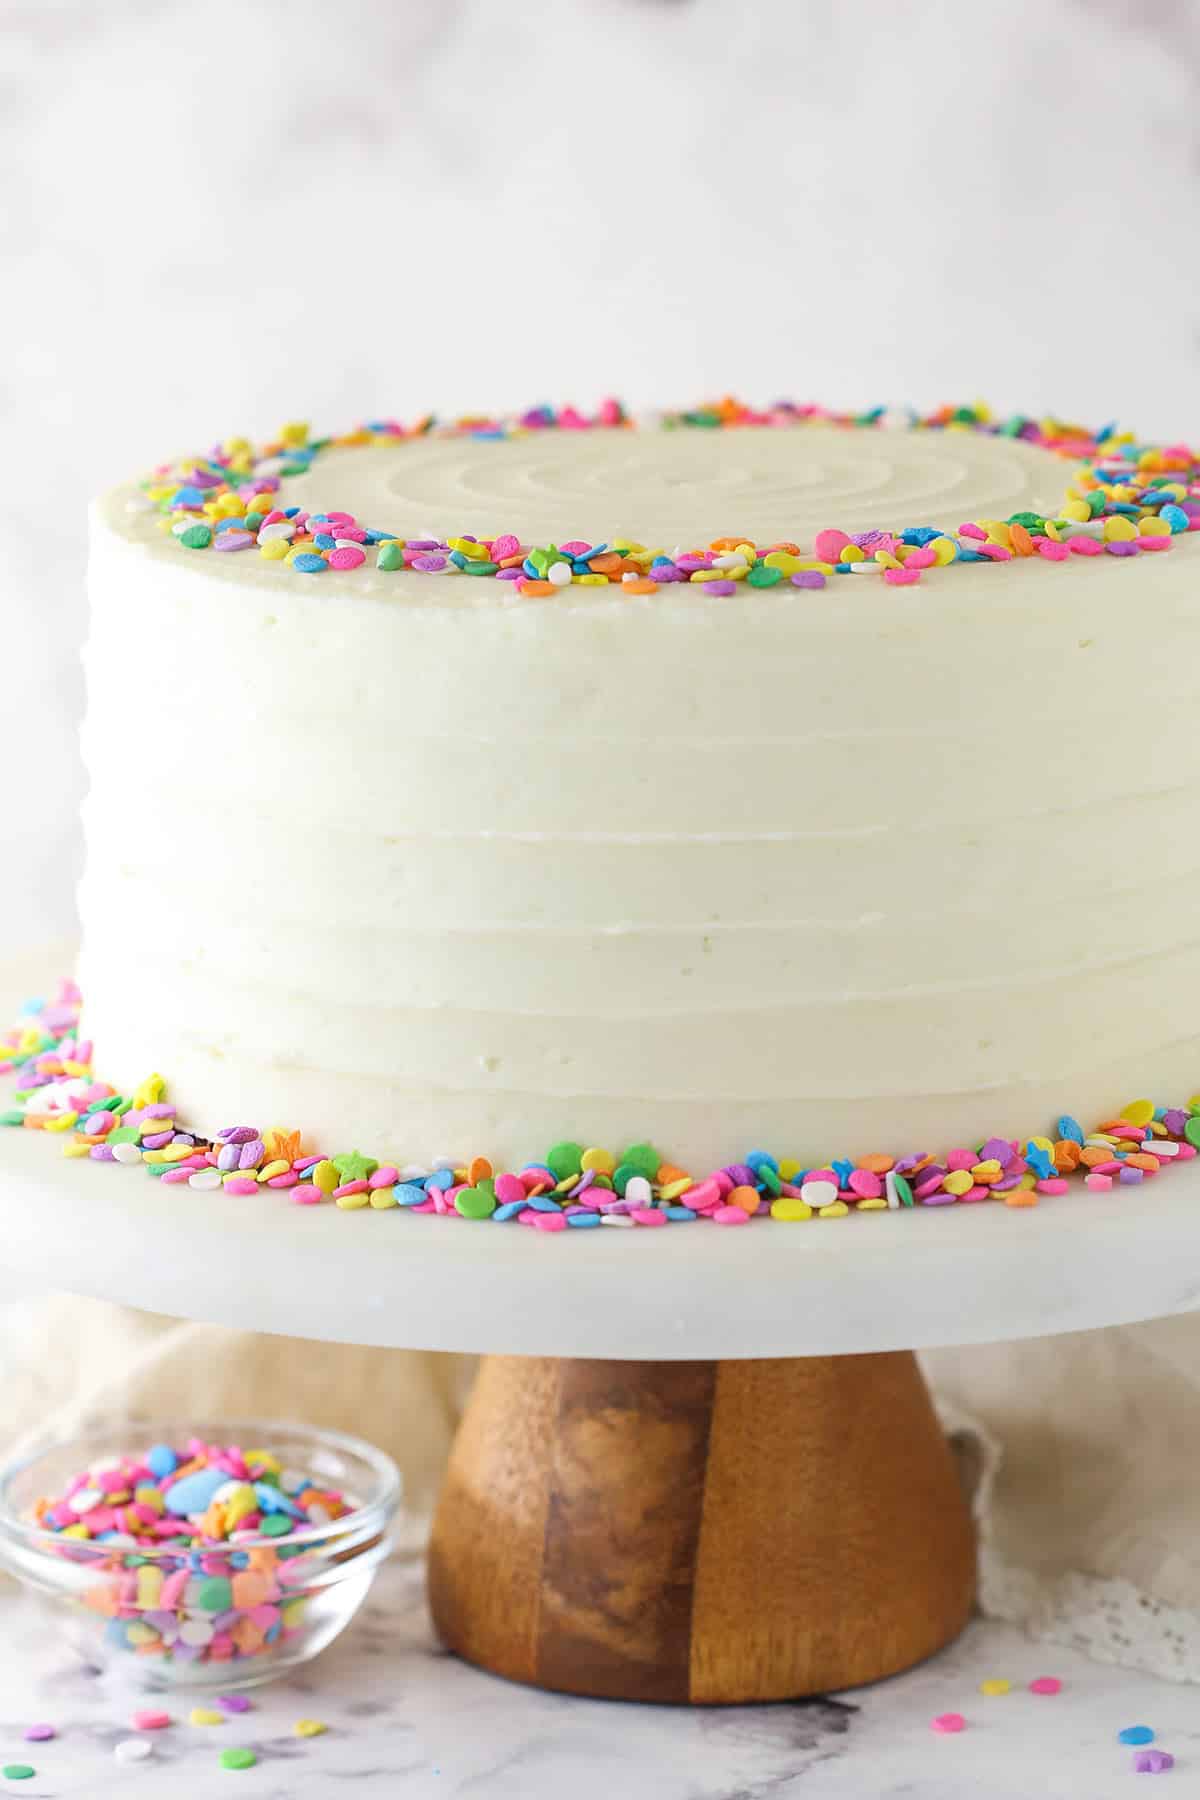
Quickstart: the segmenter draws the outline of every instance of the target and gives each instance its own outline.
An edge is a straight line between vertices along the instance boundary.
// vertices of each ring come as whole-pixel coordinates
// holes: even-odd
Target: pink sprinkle
[[[1088,556],[1102,555],[1102,545],[1093,538],[1087,535],[1080,535],[1067,540],[1070,553]]]
[[[394,1166],[384,1164],[377,1168],[368,1178],[368,1185],[372,1190],[395,1185],[399,1179],[399,1172]]]
[[[331,568],[342,570],[352,569],[362,564],[365,560],[365,552],[356,545],[342,545],[328,552],[327,561]]]
[[[885,582],[890,585],[914,585],[920,580],[920,571],[906,566],[898,569],[886,568],[884,572]]]
[[[963,1715],[951,1712],[936,1716],[931,1722],[931,1729],[942,1734],[955,1734],[964,1730],[966,1721]]]
[[[1037,549],[1040,555],[1050,560],[1064,561],[1071,553],[1070,543],[1043,538],[1038,538],[1037,543]]]
[[[524,1201],[526,1194],[525,1188],[519,1177],[513,1174],[505,1172],[495,1176],[495,1195],[498,1203],[502,1205]]]
[[[711,1218],[716,1222],[723,1225],[734,1226],[748,1224],[751,1215],[741,1207],[734,1205],[723,1205],[714,1209],[710,1214]]]
[[[1038,1180],[1036,1184],[1036,1191],[1045,1195],[1060,1195],[1068,1192],[1068,1181],[1061,1177],[1053,1177]]]
[[[630,1214],[640,1226],[665,1226],[667,1221],[664,1213],[652,1207],[636,1206],[630,1209]]]
[[[369,1185],[366,1179],[357,1179],[340,1185],[334,1189],[332,1195],[334,1199],[367,1192]]]
[[[921,546],[910,551],[903,564],[905,570],[915,569],[919,570],[936,565],[936,554],[927,546]]]
[[[814,550],[818,560],[836,564],[840,560],[842,551],[850,541],[849,536],[837,528],[826,528],[816,533],[814,540]]]
[[[171,1725],[172,1721],[171,1715],[164,1711],[144,1709],[133,1712],[131,1723],[134,1729],[141,1731],[153,1731],[162,1729]]]
[[[851,1192],[860,1198],[879,1198],[884,1188],[878,1176],[871,1171],[856,1169],[850,1175],[848,1185]]]
[[[27,1727],[23,1733],[23,1737],[26,1741],[37,1742],[50,1740],[56,1737],[56,1728],[50,1723],[38,1723]]]
[[[1052,1696],[1060,1692],[1063,1684],[1060,1678],[1049,1676],[1044,1676],[1035,1679],[1029,1683],[1029,1691],[1035,1694]]]
[[[1111,1189],[1113,1184],[1111,1175],[1093,1169],[1085,1176],[1085,1186],[1095,1191],[1101,1191]]]
[[[305,1183],[295,1186],[291,1191],[291,1198],[294,1204],[307,1205],[319,1204],[322,1199],[321,1191],[314,1185]]]
[[[223,1185],[225,1193],[236,1195],[249,1195],[258,1192],[258,1183],[249,1177],[239,1176],[227,1180]]]
[[[502,561],[517,554],[521,550],[520,540],[511,534],[503,534],[492,542],[492,561]]]
[[[566,1216],[560,1212],[548,1213],[534,1211],[533,1223],[536,1229],[553,1232],[565,1230],[567,1226]]]

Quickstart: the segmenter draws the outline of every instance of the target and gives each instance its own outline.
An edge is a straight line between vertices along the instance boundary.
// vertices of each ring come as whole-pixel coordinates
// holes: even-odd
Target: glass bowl
[[[193,1688],[231,1691],[260,1684],[313,1658],[345,1628],[360,1606],[392,1544],[389,1529],[401,1498],[401,1474],[388,1456],[365,1442],[334,1431],[264,1420],[106,1422],[0,1468],[0,1564],[19,1580],[87,1664],[106,1671],[124,1670],[146,1689]],[[284,1463],[340,1490],[351,1510],[330,1522],[305,1524],[283,1535],[238,1537],[203,1551],[153,1546],[145,1548],[69,1537],[34,1522],[33,1510],[40,1497],[60,1493],[74,1476],[112,1454],[140,1451],[155,1443],[182,1444],[196,1436],[211,1444],[264,1446]],[[212,1576],[241,1577],[226,1613],[216,1614],[195,1604],[201,1580]],[[180,1573],[174,1604],[164,1608],[159,1589]]]

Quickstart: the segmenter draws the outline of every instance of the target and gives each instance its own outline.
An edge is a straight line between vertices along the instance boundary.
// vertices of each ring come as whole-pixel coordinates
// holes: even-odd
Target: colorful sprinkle
[[[931,1722],[931,1730],[941,1734],[955,1734],[965,1730],[966,1720],[960,1713],[950,1712],[935,1717]]]
[[[1098,432],[1051,418],[996,420],[985,407],[942,407],[927,415],[886,413],[883,407],[856,414],[785,402],[760,411],[731,399],[664,417],[667,428],[872,429],[901,425],[915,431],[968,430],[994,438],[1019,440],[1053,452],[1074,465],[1057,518],[1022,511],[1005,520],[966,521],[954,529],[921,524],[860,531],[853,536],[833,527],[817,531],[807,560],[793,543],[758,544],[738,536],[717,539],[705,548],[669,551],[620,540],[601,547],[570,538],[561,545],[526,545],[511,531],[480,539],[467,531],[432,540],[360,523],[347,513],[280,507],[288,478],[308,475],[338,448],[413,442],[432,436],[500,440],[554,429],[629,430],[634,424],[618,401],[606,400],[591,419],[571,409],[534,408],[512,417],[370,422],[347,434],[310,440],[307,425],[292,424],[257,450],[240,440],[154,471],[142,484],[147,501],[161,513],[174,540],[189,551],[233,552],[257,546],[262,556],[306,575],[360,569],[490,577],[529,599],[546,599],[576,584],[617,584],[623,593],[652,594],[662,585],[686,581],[711,600],[735,596],[740,586],[772,588],[787,578],[799,589],[820,589],[831,572],[884,575],[889,587],[911,586],[927,568],[995,562],[1037,555],[1048,562],[1107,553],[1126,557],[1169,548],[1175,536],[1200,527],[1200,459],[1181,446],[1145,445],[1110,426]]]
[[[1155,1733],[1152,1728],[1142,1725],[1134,1725],[1122,1729],[1118,1734],[1118,1741],[1123,1744],[1132,1746],[1149,1744],[1154,1741]]]
[[[1134,1751],[1133,1766],[1135,1772],[1155,1774],[1172,1770],[1175,1759],[1171,1753],[1155,1749]]]
[[[1136,1099],[1088,1135],[1070,1114],[1058,1117],[1052,1136],[989,1137],[936,1154],[923,1148],[900,1155],[875,1151],[810,1166],[756,1148],[745,1159],[696,1176],[643,1141],[619,1153],[565,1137],[517,1170],[498,1169],[487,1155],[436,1158],[430,1166],[349,1150],[326,1156],[306,1148],[302,1132],[241,1125],[205,1137],[177,1115],[159,1075],[127,1097],[95,1077],[91,1043],[78,1039],[79,989],[67,981],[52,1001],[30,1001],[12,1029],[0,1035],[0,1072],[11,1070],[17,1083],[14,1107],[0,1114],[0,1124],[56,1134],[65,1155],[137,1167],[166,1186],[182,1180],[197,1191],[225,1189],[289,1204],[332,1204],[344,1212],[441,1214],[480,1222],[525,1224],[542,1235],[598,1226],[645,1229],[701,1221],[721,1226],[837,1220],[854,1215],[996,1201],[1018,1211],[1064,1196],[1139,1186],[1200,1153],[1200,1094],[1175,1107]],[[145,1480],[163,1484],[167,1511],[203,1514],[224,1479],[204,1463],[180,1470],[180,1452],[160,1444],[145,1453]],[[286,1533],[289,1520],[270,1513],[257,1525],[260,1536]],[[220,1611],[226,1590],[219,1578],[205,1594],[214,1611]]]
[[[1033,1679],[1029,1684],[1029,1691],[1037,1695],[1050,1696],[1057,1695],[1061,1690],[1063,1684],[1059,1678],[1051,1676],[1044,1676]]]
[[[296,1722],[293,1728],[294,1734],[303,1738],[309,1738],[323,1734],[328,1730],[328,1726],[320,1720],[309,1718],[302,1718]]]
[[[224,1749],[220,1754],[219,1761],[222,1768],[234,1771],[239,1771],[255,1766],[257,1759],[255,1752],[249,1748],[239,1747]]]

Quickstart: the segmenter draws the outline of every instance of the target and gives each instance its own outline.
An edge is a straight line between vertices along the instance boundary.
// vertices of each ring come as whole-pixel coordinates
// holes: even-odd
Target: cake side
[[[501,1162],[531,1157],[565,1135],[612,1146],[647,1137],[694,1170],[765,1144],[814,1161],[841,1147],[897,1149],[1029,1132],[1068,1108],[1093,1117],[1141,1092],[1189,1093],[1200,1053],[1200,960],[1191,941],[1189,891],[1200,855],[1190,826],[1197,760],[1183,679],[1198,627],[1196,539],[1140,563],[1024,560],[907,589],[851,581],[815,598],[777,587],[718,601],[690,584],[631,599],[577,586],[551,604],[477,600],[482,584],[397,575],[394,604],[332,572],[319,584],[156,549],[113,524],[111,508],[92,520],[83,981],[87,1027],[119,1083],[162,1067],[182,1108],[211,1130],[241,1119],[305,1127],[319,1139],[421,1158],[483,1150]]]

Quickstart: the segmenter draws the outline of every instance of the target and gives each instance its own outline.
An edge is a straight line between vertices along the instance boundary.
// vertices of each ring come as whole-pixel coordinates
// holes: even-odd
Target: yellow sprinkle
[[[973,1166],[971,1173],[973,1180],[977,1183],[984,1185],[990,1184],[1000,1179],[1002,1174],[1002,1167],[998,1159],[986,1159]]]
[[[903,566],[895,555],[885,549],[879,549],[874,552],[875,560],[887,568],[898,568]]]
[[[927,547],[933,552],[937,566],[944,566],[956,559],[958,552],[954,540],[946,536],[942,536],[932,540]]]
[[[1128,541],[1136,538],[1139,530],[1128,518],[1120,514],[1114,514],[1104,519],[1104,536],[1106,541]]]
[[[1003,1678],[990,1678],[981,1682],[979,1686],[980,1693],[986,1696],[998,1696],[1006,1694],[1011,1691],[1011,1682]]]
[[[160,1642],[160,1635],[154,1628],[134,1619],[126,1625],[126,1642],[134,1646]]]
[[[778,550],[768,552],[763,560],[766,567],[778,569],[786,576],[800,571],[803,565],[801,558],[789,552]]]
[[[370,1205],[370,1195],[368,1191],[339,1195],[334,1202],[338,1208],[344,1210],[359,1210]]]
[[[1153,1101],[1146,1099],[1138,1099],[1122,1107],[1120,1116],[1128,1123],[1135,1126],[1143,1126],[1147,1124],[1153,1119],[1155,1108]]]
[[[770,1210],[773,1218],[785,1221],[799,1221],[811,1219],[814,1210],[800,1196],[779,1196],[772,1201]]]
[[[329,1194],[341,1184],[341,1176],[334,1164],[326,1159],[317,1164],[311,1173],[310,1180],[323,1194]]]
[[[1027,1140],[1037,1148],[1052,1156],[1054,1149],[1054,1144],[1049,1138],[1042,1136],[1034,1136]]]
[[[225,1715],[218,1711],[201,1707],[194,1707],[189,1714],[189,1723],[194,1726],[213,1726],[225,1723]],[[126,1637],[131,1636],[131,1627],[126,1627]]]
[[[946,1175],[942,1184],[945,1191],[957,1195],[961,1195],[969,1191],[974,1185],[973,1177],[968,1170],[955,1170]]]
[[[67,1526],[58,1535],[85,1540],[90,1538],[90,1530],[86,1525],[80,1523]]]
[[[378,1211],[394,1207],[398,1204],[393,1187],[383,1187],[370,1190],[369,1197],[370,1206]]]
[[[996,520],[986,520],[981,522],[987,534],[987,540],[1005,548],[1011,548],[1011,534],[1008,525],[1004,522]]]
[[[289,1162],[283,1159],[277,1159],[267,1163],[257,1171],[257,1179],[261,1184],[287,1172],[290,1167]]]
[[[85,1139],[73,1138],[63,1145],[63,1156],[70,1158],[78,1158],[89,1155],[92,1147],[91,1142]]]
[[[280,440],[283,444],[293,447],[304,445],[307,440],[309,429],[308,422],[289,422],[282,427],[280,433]]]
[[[1138,523],[1138,534],[1144,536],[1165,537],[1171,535],[1171,526],[1157,514],[1151,514],[1142,517]]]
[[[819,1216],[823,1218],[836,1218],[846,1216],[850,1210],[845,1202],[838,1200],[819,1208]]]
[[[282,560],[288,556],[290,546],[288,540],[282,537],[274,537],[266,540],[260,544],[259,549],[260,555],[269,560]]]
[[[328,1728],[324,1722],[314,1719],[305,1718],[297,1721],[293,1728],[295,1735],[306,1738],[320,1735],[326,1732]]]
[[[615,1158],[611,1152],[601,1148],[592,1147],[585,1150],[581,1159],[582,1172],[593,1171],[598,1174],[612,1174],[617,1166]]]
[[[79,1115],[74,1111],[69,1111],[46,1119],[43,1129],[48,1132],[64,1132],[70,1129],[77,1123]]]
[[[600,573],[590,573],[585,575],[578,575],[573,578],[575,584],[582,585],[609,585],[608,575]]]
[[[243,1456],[246,1464],[276,1474],[281,1473],[282,1465],[274,1454],[262,1448],[245,1449]]]
[[[843,546],[839,554],[841,561],[851,563],[867,559],[867,552],[860,546],[851,543]]]
[[[690,1177],[685,1176],[665,1184],[660,1190],[660,1197],[665,1200],[673,1200],[685,1194],[694,1184]]]
[[[781,1180],[791,1183],[801,1171],[803,1166],[798,1160],[791,1158],[785,1158],[780,1161],[779,1168],[779,1173]]]
[[[136,1579],[137,1606],[150,1611],[157,1606],[164,1578],[162,1568],[148,1563],[140,1566],[137,1571]]]
[[[64,1058],[62,1064],[63,1074],[76,1077],[86,1077],[90,1072],[90,1065],[71,1059]]]
[[[884,1196],[868,1197],[861,1200],[857,1203],[856,1210],[860,1212],[865,1211],[888,1210],[888,1202]]]

